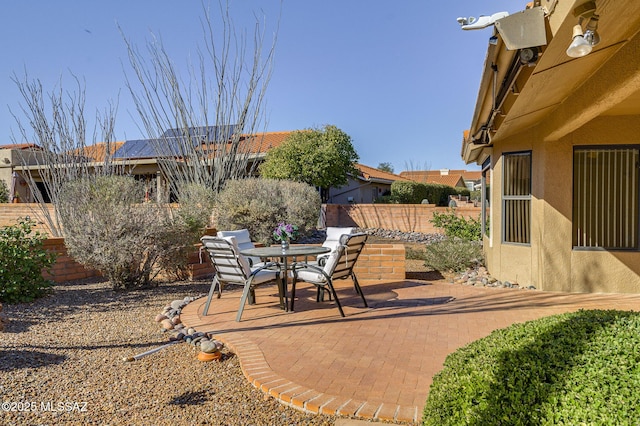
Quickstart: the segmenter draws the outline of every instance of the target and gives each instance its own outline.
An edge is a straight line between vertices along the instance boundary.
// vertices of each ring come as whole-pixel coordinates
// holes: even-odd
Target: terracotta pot
[[[200,351],[197,356],[198,360],[205,362],[213,361],[216,360],[220,360],[221,356],[222,356],[221,352],[218,351],[213,353],[207,353]]]

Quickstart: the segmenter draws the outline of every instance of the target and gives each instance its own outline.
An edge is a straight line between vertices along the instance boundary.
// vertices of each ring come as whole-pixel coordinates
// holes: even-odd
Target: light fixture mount
[[[595,1],[588,1],[576,7],[573,11],[573,15],[578,18],[588,19],[595,15],[596,7]]]
[[[578,20],[578,24],[573,27],[572,36],[572,40],[566,52],[567,55],[574,58],[579,58],[588,55],[593,50],[593,46],[597,45],[600,41],[600,36],[597,31],[599,17],[596,13],[596,5],[595,1],[587,1],[573,9],[573,14]],[[584,30],[583,23],[586,23]]]

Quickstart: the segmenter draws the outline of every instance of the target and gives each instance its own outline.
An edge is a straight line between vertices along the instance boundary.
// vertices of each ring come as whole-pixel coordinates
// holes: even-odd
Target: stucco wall
[[[572,246],[572,226],[573,146],[635,144],[640,144],[640,116],[613,116],[597,118],[578,130],[557,141],[543,142],[544,129],[534,128],[525,133],[514,136],[494,145],[492,159],[493,166],[491,199],[492,207],[491,227],[492,238],[484,243],[487,254],[487,266],[491,274],[501,280],[517,280],[520,284],[532,285],[541,290],[575,292],[611,292],[640,293],[640,251],[574,250]],[[502,185],[502,153],[532,150],[532,207],[531,246],[502,243],[501,191]]]

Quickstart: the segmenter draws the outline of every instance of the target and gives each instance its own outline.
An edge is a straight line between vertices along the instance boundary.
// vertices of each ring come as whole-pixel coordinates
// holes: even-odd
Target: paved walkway
[[[523,290],[480,288],[449,284],[439,281],[361,282],[370,307],[365,309],[350,280],[337,281],[337,290],[347,317],[341,318],[334,302],[315,303],[315,290],[303,282],[298,285],[294,312],[283,312],[278,307],[277,288],[273,286],[258,287],[256,294],[258,305],[246,306],[241,323],[234,322],[241,295],[239,291],[225,291],[221,299],[214,299],[208,316],[202,316],[205,299],[199,299],[184,308],[181,318],[184,324],[200,331],[211,331],[239,356],[244,374],[251,383],[285,404],[312,412],[403,422],[419,422],[433,375],[441,369],[446,356],[457,349],[500,328],[545,316],[582,309],[609,309],[640,310],[640,295],[565,294]]]

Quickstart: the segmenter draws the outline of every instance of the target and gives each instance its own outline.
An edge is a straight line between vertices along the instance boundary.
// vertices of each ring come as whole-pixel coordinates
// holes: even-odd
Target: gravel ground
[[[222,362],[201,362],[196,359],[197,350],[185,343],[177,344],[134,362],[127,362],[122,359],[157,347],[167,342],[167,338],[153,318],[172,300],[207,293],[210,284],[206,281],[164,284],[152,289],[124,292],[114,292],[106,282],[69,283],[56,286],[52,295],[28,304],[4,305],[2,316],[9,320],[0,336],[0,425],[68,424],[155,425],[334,425],[335,417],[308,414],[282,405],[249,384],[242,374],[237,357],[225,350]]]

